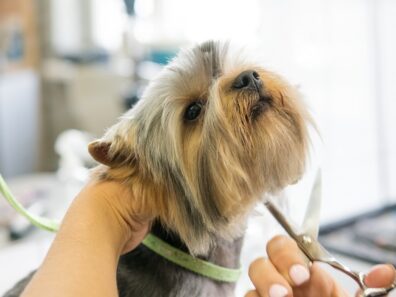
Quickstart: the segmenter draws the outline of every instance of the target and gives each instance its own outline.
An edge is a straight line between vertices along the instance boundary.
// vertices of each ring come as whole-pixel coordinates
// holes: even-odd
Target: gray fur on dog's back
[[[20,296],[23,291],[27,285],[29,283],[35,272],[36,271],[33,271],[24,278],[18,282],[15,286],[4,294],[3,297],[16,297]]]
[[[196,297],[205,296],[221,297],[226,296],[233,296],[234,284],[217,282],[188,271],[151,252],[145,246],[141,246],[133,252],[121,258],[118,269],[118,283],[120,296],[130,297],[153,296],[167,296],[171,297],[182,296]]]

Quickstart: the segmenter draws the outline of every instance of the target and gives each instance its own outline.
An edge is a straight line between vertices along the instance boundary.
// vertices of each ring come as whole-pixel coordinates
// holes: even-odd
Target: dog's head
[[[309,119],[296,90],[281,78],[242,56],[241,52],[233,53],[228,44],[207,42],[199,46],[182,51],[150,84],[139,103],[124,115],[118,123],[109,129],[102,139],[91,144],[89,149],[94,158],[107,166],[102,168],[102,178],[115,179],[130,182],[133,190],[137,212],[148,213],[179,234],[192,253],[206,253],[214,236],[230,239],[239,234],[236,230],[253,206],[265,192],[275,192],[296,181],[303,173],[308,140],[306,125]]]

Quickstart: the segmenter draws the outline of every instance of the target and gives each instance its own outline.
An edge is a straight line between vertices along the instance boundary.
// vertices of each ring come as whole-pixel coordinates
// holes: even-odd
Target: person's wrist
[[[136,247],[143,239],[147,232],[148,226],[148,220],[144,218],[139,218],[135,215],[132,215],[132,202],[130,190],[125,186],[116,182],[92,182],[86,186],[76,199],[77,207],[81,207],[83,211],[91,215],[98,225],[102,225],[102,228],[107,231],[114,245],[119,249],[119,253],[124,253]]]

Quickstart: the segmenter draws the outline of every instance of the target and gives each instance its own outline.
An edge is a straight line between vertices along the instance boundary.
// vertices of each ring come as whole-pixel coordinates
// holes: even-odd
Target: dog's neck
[[[198,255],[197,257],[210,262],[224,267],[233,268],[239,268],[240,264],[240,255],[243,242],[243,236],[239,238],[232,241],[228,241],[218,238],[216,238],[211,249],[204,255]],[[176,233],[171,230],[165,229],[157,220],[152,224],[151,233],[155,235],[166,242],[174,247],[188,253],[190,252],[185,244]]]

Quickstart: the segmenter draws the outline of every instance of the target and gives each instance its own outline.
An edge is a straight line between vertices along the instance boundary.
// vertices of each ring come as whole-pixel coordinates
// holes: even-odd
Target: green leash
[[[170,245],[153,234],[149,233],[142,242],[146,247],[169,261],[190,271],[214,280],[224,282],[236,282],[241,274],[241,269],[233,269],[219,266],[209,262],[192,256]],[[29,213],[15,198],[1,175],[0,176],[0,192],[11,206],[20,214],[30,221],[34,226],[48,231],[55,232],[59,230],[60,223],[56,221]]]

